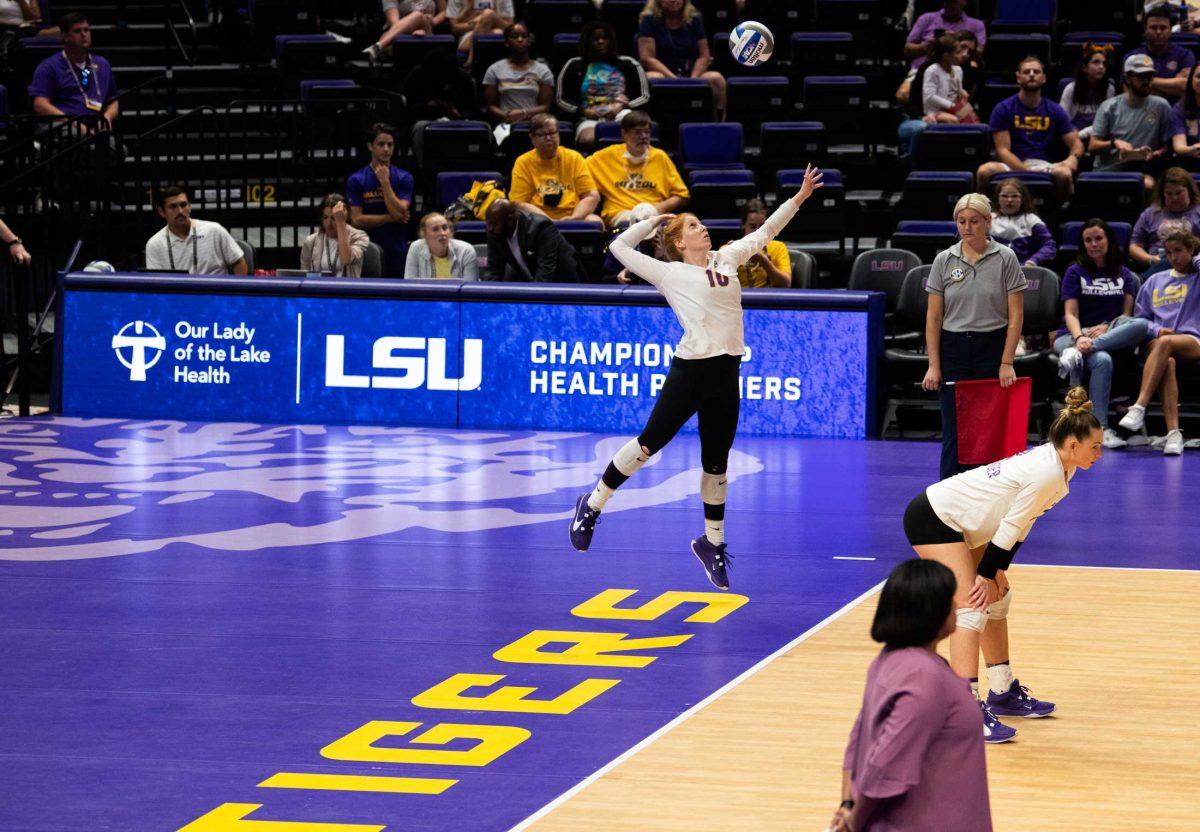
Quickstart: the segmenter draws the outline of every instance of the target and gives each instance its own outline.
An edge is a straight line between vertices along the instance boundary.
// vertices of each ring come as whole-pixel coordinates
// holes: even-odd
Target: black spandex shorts
[[[903,524],[905,533],[910,544],[914,546],[960,543],[964,542],[963,533],[956,531],[943,522],[934,511],[925,492],[923,491],[911,500],[904,515]]]

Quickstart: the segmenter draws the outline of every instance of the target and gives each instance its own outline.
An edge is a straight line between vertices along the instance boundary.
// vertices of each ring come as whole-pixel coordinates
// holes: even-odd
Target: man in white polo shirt
[[[157,210],[167,225],[148,240],[145,249],[146,268],[150,270],[179,271],[200,275],[247,275],[248,267],[241,248],[225,228],[218,223],[192,219],[187,193],[178,187],[170,187],[160,192]]]

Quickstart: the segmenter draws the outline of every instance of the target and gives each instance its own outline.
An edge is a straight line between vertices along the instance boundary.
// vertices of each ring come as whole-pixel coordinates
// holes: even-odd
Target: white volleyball
[[[768,27],[758,21],[746,21],[735,26],[730,34],[729,46],[734,59],[741,64],[748,66],[760,65],[770,59],[774,49],[774,38]]]

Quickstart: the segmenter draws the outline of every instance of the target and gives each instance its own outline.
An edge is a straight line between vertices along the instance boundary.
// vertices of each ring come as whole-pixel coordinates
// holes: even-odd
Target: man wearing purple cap
[[[1098,109],[1088,150],[1096,157],[1095,169],[1105,171],[1140,171],[1144,176],[1146,190],[1154,189],[1155,181],[1150,173],[1154,165],[1168,150],[1173,133],[1170,106],[1164,98],[1151,94],[1151,85],[1156,73],[1152,59],[1144,54],[1132,54],[1124,62],[1124,93],[1103,102]]]

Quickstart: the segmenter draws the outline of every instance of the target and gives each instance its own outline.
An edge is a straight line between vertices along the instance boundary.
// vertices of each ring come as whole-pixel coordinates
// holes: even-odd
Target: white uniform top
[[[1065,472],[1058,453],[1052,443],[1046,443],[1000,461],[973,469],[929,486],[926,495],[935,513],[948,526],[963,533],[968,547],[975,548],[990,542],[1009,552],[1016,543],[1025,540],[1035,520],[1069,493],[1068,484],[1076,469]]]
[[[199,275],[228,275],[232,266],[244,256],[242,250],[225,228],[219,223],[192,218],[188,236],[182,240],[165,227],[151,237],[147,242],[145,249],[146,268],[150,270],[180,270]]]
[[[678,358],[699,359],[723,355],[742,355],[744,351],[741,288],[737,275],[738,268],[766,246],[793,217],[798,209],[791,199],[786,199],[757,231],[716,251],[710,252],[707,267],[701,267],[680,262],[664,262],[642,254],[635,247],[651,235],[656,227],[654,220],[645,220],[634,224],[611,243],[610,251],[621,264],[657,288],[677,315],[685,332],[674,353]]]

